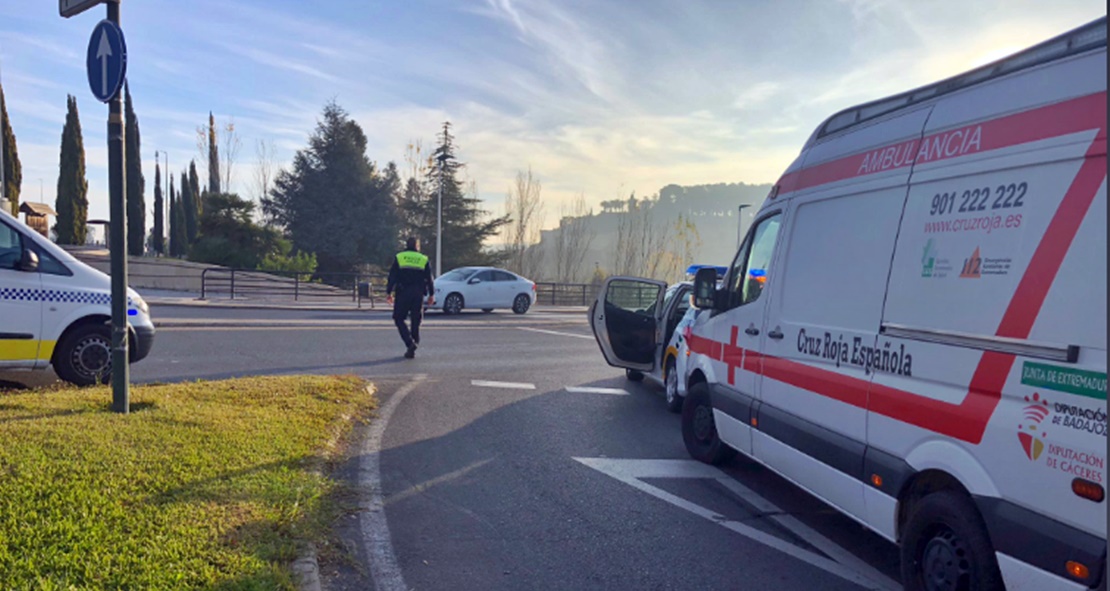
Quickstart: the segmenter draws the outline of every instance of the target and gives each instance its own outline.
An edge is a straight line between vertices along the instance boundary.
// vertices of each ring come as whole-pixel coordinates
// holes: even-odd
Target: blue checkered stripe
[[[46,289],[0,288],[0,300],[31,301],[101,305],[110,305],[111,301],[110,294],[91,292]],[[131,305],[131,299],[128,297],[128,305]]]

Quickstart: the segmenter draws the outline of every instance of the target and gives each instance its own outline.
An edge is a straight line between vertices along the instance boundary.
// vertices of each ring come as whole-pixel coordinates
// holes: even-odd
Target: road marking
[[[491,462],[495,458],[487,458],[487,459],[475,462],[462,468],[412,486],[385,499],[385,504],[389,505],[421,493],[437,485],[463,476],[470,472]]]
[[[471,380],[471,385],[479,387],[499,388],[512,389],[521,389],[532,390],[536,389],[536,385],[529,383],[501,382],[499,381]]]
[[[378,591],[408,591],[392,545],[384,508],[381,477],[381,445],[386,426],[391,416],[399,404],[426,379],[427,375],[419,374],[393,394],[378,411],[378,418],[371,423],[361,447],[362,459],[358,472],[359,489],[363,491],[362,498],[364,510],[360,513],[361,531],[364,544],[367,550],[371,576]]]
[[[520,330],[563,336],[567,336],[577,338],[593,340],[593,336],[558,331],[526,327],[515,327]]]
[[[568,392],[573,393],[602,394],[619,395],[630,395],[626,390],[617,388],[594,387],[574,386],[568,386],[564,389]]]
[[[813,546],[822,550],[831,549],[833,553],[828,557],[803,549],[777,537],[722,515],[643,481],[646,478],[683,478],[706,479],[735,481],[719,469],[691,460],[651,460],[596,458],[576,458],[574,460],[633,487],[737,533],[846,580],[877,591],[896,591],[902,587],[852,555],[847,565],[837,560],[848,552],[831,541],[818,535],[820,539],[806,538]],[[742,485],[737,488],[725,485],[744,500],[755,497],[762,499],[754,506],[758,509],[775,506]],[[803,530],[813,531],[802,525]],[[800,523],[790,523],[796,527]]]

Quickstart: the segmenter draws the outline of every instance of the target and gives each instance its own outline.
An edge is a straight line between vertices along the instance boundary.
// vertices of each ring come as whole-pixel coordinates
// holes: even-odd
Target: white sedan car
[[[457,314],[465,308],[480,309],[487,313],[499,308],[511,309],[515,314],[524,314],[536,301],[536,286],[534,282],[502,269],[487,267],[461,267],[448,272],[435,280],[435,303],[428,309],[438,309],[447,314]]]

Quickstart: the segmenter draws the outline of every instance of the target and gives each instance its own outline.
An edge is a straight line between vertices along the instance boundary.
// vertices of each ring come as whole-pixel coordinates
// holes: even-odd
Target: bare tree
[[[617,244],[614,249],[613,268],[616,275],[641,276],[663,280],[675,266],[677,257],[673,253],[673,239],[675,226],[654,219],[653,211],[654,201],[647,199],[637,201],[634,196],[627,201],[628,211],[618,218]]]
[[[508,265],[510,269],[526,277],[535,277],[541,270],[543,259],[543,250],[535,246],[540,240],[540,232],[544,217],[541,192],[543,187],[530,168],[526,172],[519,171],[506,199],[506,212],[511,220],[506,229],[507,235]]]
[[[556,280],[565,283],[577,282],[583,278],[582,265],[587,253],[592,245],[597,233],[591,223],[592,211],[587,210],[584,194],[580,194],[569,207],[565,206],[560,209],[560,225],[554,236],[554,247]]]
[[[222,188],[224,192],[228,193],[232,192],[231,188],[234,177],[232,169],[237,159],[237,156],[241,147],[241,139],[237,133],[235,127],[234,119],[229,117],[223,127],[222,144],[222,173],[223,179]]]
[[[255,150],[256,160],[251,191],[252,197],[260,202],[269,195],[274,178],[276,166],[276,150],[271,140],[258,139],[255,143]]]

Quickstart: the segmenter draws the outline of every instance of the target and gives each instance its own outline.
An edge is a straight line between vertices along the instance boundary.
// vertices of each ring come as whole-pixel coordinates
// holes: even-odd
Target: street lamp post
[[[439,187],[437,203],[437,219],[436,242],[436,269],[435,276],[440,278],[441,274],[442,250],[442,204],[444,180],[445,168],[448,156],[445,150],[437,156],[440,167]]]
[[[738,234],[737,245],[738,249],[743,239],[742,214],[744,208],[751,206],[748,204],[742,204],[738,206]]]

